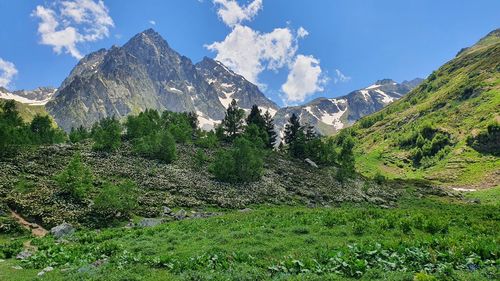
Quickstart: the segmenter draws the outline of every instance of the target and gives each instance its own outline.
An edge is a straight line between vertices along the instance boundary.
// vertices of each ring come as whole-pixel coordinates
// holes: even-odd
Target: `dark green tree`
[[[137,208],[138,204],[137,196],[136,192],[137,188],[134,182],[128,180],[117,184],[115,184],[108,182],[104,182],[101,187],[98,194],[94,200],[93,210],[97,213],[99,221],[101,225],[110,222],[119,216],[121,219],[129,218],[133,211]]]
[[[132,115],[129,115],[125,124],[126,131],[126,135],[128,139],[134,139],[142,137],[149,134],[152,132],[160,131],[161,127],[161,120],[160,115],[157,110],[147,109],[136,116]]]
[[[72,198],[80,201],[84,199],[93,187],[92,178],[93,178],[91,170],[83,163],[80,153],[78,151],[73,157],[68,165],[61,173],[56,176],[56,181],[63,194],[67,194]]]
[[[290,118],[289,118],[288,122],[285,126],[285,130],[284,141],[286,145],[289,145],[293,143],[297,138],[299,132],[303,130],[300,124],[300,120],[298,116],[297,116],[294,112]]]
[[[226,182],[236,183],[241,182],[250,182],[259,180],[262,174],[263,168],[263,156],[261,151],[257,148],[256,148],[252,142],[242,137],[237,137],[234,142],[234,146],[232,149],[219,151],[213,164],[211,167],[212,172],[218,180]]]
[[[251,109],[250,114],[247,116],[246,121],[247,125],[249,125],[253,124],[262,129],[265,129],[265,121],[261,113],[261,110],[259,109],[257,105],[253,105]]]
[[[225,135],[229,141],[233,141],[236,137],[240,135],[243,130],[243,126],[244,124],[243,119],[245,114],[244,110],[239,108],[237,104],[236,100],[233,99],[228,108],[225,117],[222,121],[222,125],[224,129]]]
[[[120,147],[121,143],[121,133],[122,129],[121,125],[119,121],[113,117],[108,117],[101,120],[93,126],[92,131],[92,137],[94,141],[93,149],[99,151],[105,151],[110,152],[114,151]]]
[[[84,127],[82,125],[77,128],[72,128],[69,135],[69,140],[73,143],[77,143],[82,141],[91,137],[91,135],[89,131]]]
[[[341,149],[339,155],[339,162],[340,166],[337,173],[337,180],[344,181],[348,178],[353,178],[355,171],[355,162],[353,150],[355,143],[354,138],[350,135],[346,135],[342,140]]]
[[[33,119],[30,124],[31,138],[33,144],[49,144],[63,142],[65,138],[65,133],[61,130],[53,127],[52,122],[49,116],[44,116],[37,114]]]
[[[162,161],[166,163],[171,163],[176,157],[176,149],[175,140],[171,134],[168,130],[162,130],[158,132],[153,132],[134,141],[134,150],[141,155],[148,158],[157,159]]]
[[[269,111],[266,111],[266,112],[263,117],[265,130],[267,134],[267,140],[266,147],[271,149],[275,146],[277,138],[277,134],[275,130],[274,121]]]

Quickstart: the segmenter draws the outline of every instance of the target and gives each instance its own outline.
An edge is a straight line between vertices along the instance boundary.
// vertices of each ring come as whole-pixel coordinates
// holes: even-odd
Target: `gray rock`
[[[26,250],[21,252],[16,255],[16,259],[21,260],[25,260],[32,256],[33,254],[32,252],[28,251],[27,252]]]
[[[143,218],[138,224],[139,227],[152,227],[161,224],[162,220],[161,219],[153,218]]]
[[[50,232],[54,237],[58,239],[66,236],[71,235],[75,232],[75,229],[71,224],[65,223],[62,224],[52,228],[50,231]]]
[[[315,162],[308,158],[307,157],[304,161],[312,167],[316,168],[320,168],[318,166]]]
[[[49,266],[45,268],[37,274],[37,276],[41,276],[48,272],[53,271],[54,269],[53,267]]]
[[[167,216],[171,215],[172,211],[169,207],[165,206],[163,208],[163,216]]]
[[[249,208],[245,208],[243,209],[238,210],[239,212],[244,213],[250,212],[253,210]]]
[[[187,212],[183,209],[182,209],[178,211],[174,214],[174,218],[178,220],[181,220],[186,218],[187,214]]]

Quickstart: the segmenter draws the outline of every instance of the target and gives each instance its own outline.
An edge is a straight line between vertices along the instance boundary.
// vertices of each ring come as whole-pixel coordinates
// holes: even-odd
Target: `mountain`
[[[263,95],[256,86],[229,70],[220,63],[207,58],[194,66],[190,59],[174,51],[161,36],[151,28],[136,35],[122,47],[114,46],[108,50],[102,49],[83,58],[64,81],[52,100],[47,105],[48,111],[53,115],[59,126],[66,130],[80,125],[89,126],[103,117],[114,116],[121,118],[131,114],[135,114],[148,108],[162,110],[195,112],[199,115],[200,126],[206,129],[211,128],[224,117],[228,99],[236,98],[244,108],[249,108],[254,104],[261,105],[267,109],[277,110],[277,106]]]
[[[362,117],[380,110],[395,100],[399,99],[418,85],[423,80],[418,78],[411,81],[405,81],[400,84],[390,79],[379,80],[372,85],[366,88],[352,92],[347,95],[335,98],[319,98],[301,106],[297,106],[281,108],[274,117],[278,132],[282,131],[290,116],[295,113],[296,115],[300,116],[302,124],[309,124],[315,127],[318,132],[324,135],[330,135],[335,133],[339,130],[349,126]]]
[[[500,67],[500,29],[496,29],[473,46],[460,51],[457,56],[434,72],[419,86],[404,97],[374,114],[361,119],[352,127],[359,140],[356,148],[358,157],[358,170],[367,175],[374,175],[377,171],[389,177],[402,177],[431,180],[438,184],[458,188],[466,186],[470,188],[480,188],[500,185],[500,160],[498,156],[500,151]]]
[[[219,101],[220,101],[226,109],[234,98],[238,102],[238,106],[248,111],[249,111],[254,104],[258,105],[260,109],[264,112],[268,110],[273,115],[278,111],[279,107],[262,93],[257,86],[249,82],[242,76],[237,74],[230,70],[220,62],[214,60],[206,57],[202,61],[196,64],[196,70],[200,73],[207,83],[211,85],[215,89],[218,94]]]
[[[20,103],[31,105],[43,105],[47,103],[52,97],[57,90],[57,89],[49,87],[40,87],[33,90],[22,90],[10,92],[10,91],[0,86],[0,99],[14,100]]]

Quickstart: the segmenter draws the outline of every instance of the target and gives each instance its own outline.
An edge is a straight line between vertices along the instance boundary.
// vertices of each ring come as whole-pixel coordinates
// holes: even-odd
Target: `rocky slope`
[[[301,117],[301,123],[305,124],[307,123],[315,127],[318,132],[324,135],[330,135],[335,133],[339,130],[349,126],[362,117],[378,111],[392,102],[400,98],[421,83],[422,79],[417,79],[410,81],[405,81],[399,84],[392,80],[388,79],[380,80],[367,88],[351,92],[347,95],[335,98],[318,98],[302,106],[286,107],[279,110],[275,116],[275,121],[278,131],[282,131],[289,118],[293,113]]]
[[[191,145],[177,145],[178,159],[169,165],[135,155],[127,142],[115,153],[98,153],[91,150],[92,142],[73,145],[56,145],[41,147],[36,150],[20,152],[12,158],[0,159],[0,205],[5,204],[16,210],[23,216],[29,218],[45,227],[51,227],[64,222],[78,224],[83,217],[91,216],[89,207],[62,196],[53,177],[62,171],[77,152],[81,152],[83,160],[92,171],[96,181],[102,180],[127,179],[134,181],[139,189],[140,210],[138,214],[149,217],[160,215],[163,210],[163,206],[192,208],[214,206],[226,208],[241,208],[261,203],[284,204],[333,204],[346,201],[353,202],[361,202],[366,201],[381,205],[392,205],[399,195],[399,191],[359,178],[342,184],[335,179],[335,167],[315,168],[304,162],[292,160],[284,155],[274,152],[267,157],[262,179],[256,182],[244,184],[230,184],[218,182],[209,171],[209,165],[199,165],[196,156],[198,148]],[[210,163],[214,159],[216,150],[204,150]]]
[[[391,177],[425,178],[447,186],[458,188],[463,187],[475,189],[500,185],[500,162],[498,147],[500,135],[494,125],[500,123],[500,29],[492,32],[472,47],[463,49],[457,56],[433,73],[418,87],[409,94],[378,112],[362,119],[354,127],[359,139],[357,148],[358,154],[358,169],[368,175],[379,171]],[[476,142],[480,145],[470,145]]]

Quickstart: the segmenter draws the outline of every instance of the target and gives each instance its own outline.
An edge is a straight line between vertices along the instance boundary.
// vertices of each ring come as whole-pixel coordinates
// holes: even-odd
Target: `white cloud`
[[[228,26],[233,27],[245,21],[251,20],[259,11],[262,7],[262,0],[255,0],[250,3],[246,6],[242,7],[234,0],[213,0],[213,2],[218,8],[217,14],[222,21]]]
[[[152,25],[156,25],[156,21],[155,20],[151,20],[148,22]]]
[[[335,84],[339,82],[347,82],[351,80],[351,77],[347,76],[340,71],[339,69],[335,69],[336,78],[335,76],[334,79],[333,78]]]
[[[243,22],[252,20],[262,8],[262,0],[254,0],[245,6],[240,6],[236,0],[212,0],[217,9],[217,13],[220,19],[231,28],[231,32],[227,35],[223,41],[213,43],[205,46],[209,50],[216,52],[215,59],[221,62],[235,72],[243,76],[249,81],[257,85],[262,89],[266,90],[266,85],[259,81],[259,75],[266,70],[277,71],[285,67],[289,69],[288,79],[282,86],[284,103],[302,101],[315,92],[323,91],[323,87],[327,80],[319,64],[319,60],[311,56],[297,55],[298,40],[306,37],[310,34],[304,27],[300,27],[295,31],[289,27],[289,21],[286,28],[276,28],[268,33],[262,33],[242,24]]]
[[[299,27],[298,31],[297,29],[297,34],[298,38],[303,38],[309,35],[309,33],[305,28],[301,27]]]
[[[298,54],[292,65],[285,84],[282,85],[282,90],[285,94],[286,102],[301,102],[314,93],[323,91],[323,88],[327,81],[327,78],[323,77],[321,68],[319,64],[320,61],[312,56],[307,56]]]
[[[278,70],[292,61],[296,51],[296,44],[291,30],[287,28],[277,28],[269,33],[262,33],[253,30],[249,27],[240,25],[236,25],[234,29],[226,37],[223,42],[215,42],[210,45],[206,46],[209,50],[216,51],[217,55],[215,59],[220,61],[235,72],[243,76],[252,83],[259,84],[258,76],[264,69],[273,70]]]
[[[6,61],[1,58],[0,59],[0,87],[8,87],[11,82],[13,78],[18,72],[14,64],[8,61]]]
[[[46,45],[52,46],[54,51],[58,54],[64,52],[69,54],[78,59],[82,58],[82,55],[78,49],[77,44],[86,42],[90,42],[99,40],[109,36],[109,28],[114,26],[114,22],[110,16],[107,8],[102,0],[97,1],[91,0],[69,0],[67,1],[58,1],[50,7],[40,5],[33,11],[32,16],[40,18],[40,22],[38,28],[38,32],[41,37],[40,43]]]

